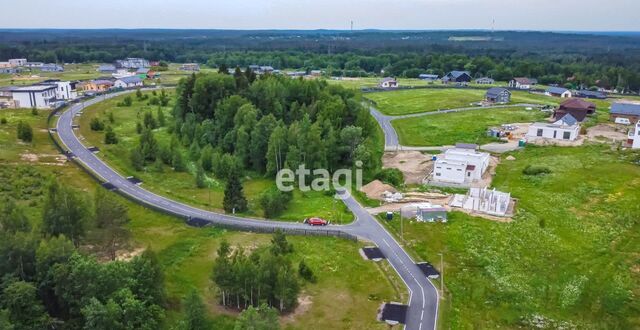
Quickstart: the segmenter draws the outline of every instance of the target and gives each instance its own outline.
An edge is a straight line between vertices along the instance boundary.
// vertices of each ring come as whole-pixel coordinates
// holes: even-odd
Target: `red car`
[[[319,218],[308,218],[304,220],[304,224],[305,223],[312,226],[325,226],[329,224],[329,222],[323,219]]]

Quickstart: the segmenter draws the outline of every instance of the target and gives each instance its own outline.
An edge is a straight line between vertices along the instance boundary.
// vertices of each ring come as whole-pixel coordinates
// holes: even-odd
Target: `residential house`
[[[475,83],[478,84],[494,84],[495,82],[495,80],[491,78],[487,77],[483,77],[475,80]]]
[[[11,68],[12,66],[10,62],[6,61],[4,62],[0,62],[0,68]]]
[[[639,120],[628,134],[628,142],[629,146],[633,149],[640,149],[640,122]]]
[[[379,84],[379,88],[388,89],[392,88],[396,88],[398,87],[398,83],[396,79],[391,77],[386,77],[388,78],[384,78]]]
[[[131,88],[142,87],[143,85],[143,80],[139,78],[141,77],[135,76],[131,76],[127,77],[123,77],[118,79],[114,82],[114,87],[117,88]]]
[[[86,92],[103,92],[113,88],[114,82],[108,79],[97,79],[94,80],[82,82],[77,85],[78,90]]]
[[[466,71],[451,71],[446,75],[442,78],[442,82],[446,84],[451,83],[456,83],[465,84],[470,82],[472,78],[471,77],[470,72]]]
[[[617,102],[612,105],[610,112],[610,120],[615,122],[616,118],[626,118],[632,123],[636,122],[640,120],[640,103],[635,103]]]
[[[608,97],[607,96],[604,92],[598,91],[580,90],[576,90],[574,94],[575,97],[585,98],[594,99],[605,99]]]
[[[495,87],[487,90],[486,95],[486,101],[494,103],[510,103],[511,93],[508,89],[504,88]]]
[[[72,100],[77,98],[77,82],[73,81],[74,82],[68,81],[62,81],[58,79],[49,79],[51,80],[46,80],[37,84],[38,85],[52,85],[56,87],[56,100]]]
[[[25,66],[27,62],[28,62],[26,58],[18,58],[16,59],[9,59],[8,61],[12,67],[20,67]]]
[[[98,67],[97,71],[101,73],[104,73],[111,74],[116,72],[116,66],[112,64],[102,64]]]
[[[439,75],[433,74],[420,74],[419,77],[419,79],[429,82],[433,82],[438,80],[439,79]]]
[[[565,88],[559,87],[550,87],[545,91],[545,95],[550,96],[565,98],[571,98],[573,93],[569,90]]]
[[[63,72],[64,70],[63,66],[54,63],[50,63],[48,64],[43,64],[40,68],[41,71],[44,72]]]
[[[509,87],[511,88],[524,90],[528,90],[532,88],[532,86],[536,84],[537,80],[531,79],[532,78],[521,77],[517,77],[512,79],[509,83]]]
[[[150,61],[149,64],[152,67],[156,67],[160,66],[160,61]]]
[[[555,120],[559,120],[567,114],[571,114],[578,122],[583,122],[587,116],[595,114],[596,110],[596,104],[589,102],[576,98],[570,98],[570,99],[563,101],[558,108],[554,112],[554,116]]]
[[[184,71],[196,72],[200,71],[200,67],[199,64],[195,63],[184,63],[186,64],[182,64],[179,68],[179,70]]]
[[[535,123],[530,126],[526,136],[531,139],[536,139],[543,138],[547,139],[564,140],[572,141],[576,140],[579,135],[580,126],[577,120],[570,114],[566,114],[563,118],[553,123]]]
[[[134,69],[150,67],[150,64],[148,60],[141,58],[127,58],[123,60],[117,60],[115,63],[116,68]]]
[[[9,67],[5,68],[0,68],[0,73],[5,74],[16,74],[21,72],[22,71],[21,68],[18,67],[14,68]]]
[[[483,175],[489,166],[489,154],[470,149],[453,148],[448,150],[435,161],[433,173],[433,181],[446,183],[465,184],[481,180]]]
[[[42,62],[28,62],[23,66],[30,68],[39,68],[43,66],[45,64]]]
[[[275,69],[271,66],[260,66],[257,72],[255,73],[260,74],[265,74],[272,73],[274,70]]]
[[[324,71],[320,70],[311,70],[310,73],[311,76],[315,77],[319,77],[323,75]]]
[[[54,103],[56,99],[56,85],[34,85],[32,86],[16,87],[11,89],[12,96],[15,108],[31,108],[46,109],[51,107]]]

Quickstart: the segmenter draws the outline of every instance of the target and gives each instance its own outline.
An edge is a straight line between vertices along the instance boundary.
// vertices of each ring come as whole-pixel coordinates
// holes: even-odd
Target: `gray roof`
[[[497,97],[505,91],[506,91],[510,94],[512,93],[508,90],[504,88],[496,87],[494,87],[487,90],[486,95],[488,97],[494,98]]]
[[[475,80],[478,81],[485,80],[488,81],[495,81],[494,79],[487,77],[482,77]]]
[[[466,71],[452,71],[448,74],[450,75],[454,78],[457,78],[463,75],[464,74],[466,74],[470,76],[470,72]]]
[[[639,116],[640,116],[640,104],[628,103],[614,103],[611,108],[610,114],[628,115]]]
[[[602,92],[598,91],[582,90],[577,90],[576,93],[581,96],[588,97],[602,98],[606,98],[606,94]]]
[[[140,74],[144,73],[145,74],[149,72],[151,70],[148,68],[138,68],[136,72],[136,73]]]
[[[435,74],[421,74],[420,73],[419,78],[430,78],[435,79],[439,78],[439,76]]]
[[[558,94],[560,95],[568,91],[568,89],[560,87],[550,87],[545,91],[552,94]]]
[[[140,77],[136,76],[126,76],[128,77],[124,77],[117,79],[127,84],[133,84],[137,83],[142,82],[142,79]]]
[[[564,125],[571,126],[576,125],[578,122],[576,118],[571,115],[571,114],[568,113],[560,119]]]

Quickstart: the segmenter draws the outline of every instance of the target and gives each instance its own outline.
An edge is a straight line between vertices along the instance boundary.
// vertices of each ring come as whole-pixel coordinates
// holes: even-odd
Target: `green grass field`
[[[434,88],[430,89],[402,90],[398,91],[369,93],[364,96],[376,102],[378,110],[387,115],[400,115],[427,112],[450,109],[470,107],[472,103],[483,101],[487,90],[473,89],[447,88]],[[512,91],[512,104],[521,103],[544,104],[556,105],[560,103],[560,99],[558,98],[534,94],[522,91]]]
[[[448,224],[405,223],[404,236],[409,245],[423,258],[439,265],[439,253],[444,251],[446,296],[442,304],[443,322],[453,329],[535,328],[528,321],[538,314],[546,321],[547,328],[636,329],[640,327],[640,301],[636,298],[640,292],[640,193],[640,167],[629,162],[628,155],[600,145],[578,147],[528,147],[522,151],[512,153],[516,161],[501,161],[493,183],[499,190],[511,192],[518,201],[516,222],[498,223],[456,212],[451,213]],[[539,177],[526,177],[521,172],[529,164],[547,167],[552,170],[551,174]],[[388,225],[397,232],[400,226],[396,221]]]
[[[453,145],[458,142],[483,144],[496,140],[487,136],[486,131],[489,127],[509,123],[517,123],[538,121],[543,119],[549,115],[537,110],[526,110],[522,107],[512,108],[483,109],[454,113],[437,114],[413,118],[398,119],[391,122],[398,133],[400,144],[410,146],[432,146]]]
[[[304,284],[302,296],[311,304],[305,306],[296,314],[284,316],[281,320],[284,329],[333,328],[338,329],[386,329],[384,325],[375,320],[376,310],[383,301],[405,301],[409,296],[401,281],[387,263],[376,263],[365,261],[358,254],[359,243],[327,237],[288,237],[295,247],[294,260],[297,264],[303,257],[319,279],[316,284]],[[182,317],[181,302],[185,295],[194,288],[202,293],[215,329],[230,330],[234,325],[235,313],[222,310],[216,303],[216,293],[209,280],[216,249],[223,238],[233,245],[251,249],[268,244],[270,235],[244,233],[212,228],[198,229],[186,226],[181,220],[148,209],[123,198],[117,199],[128,207],[131,221],[127,227],[130,231],[130,241],[122,248],[129,251],[150,248],[157,252],[164,271],[169,304],[164,329],[175,329]],[[31,221],[37,226],[41,218],[41,208],[43,204],[43,185],[46,178],[53,177],[86,193],[87,198],[91,199],[96,189],[102,189],[94,180],[73,163],[68,162],[56,163],[54,158],[59,154],[49,139],[46,129],[46,111],[39,112],[38,116],[33,116],[30,110],[0,110],[0,118],[8,118],[8,124],[0,124],[0,198],[9,195],[18,199],[18,203],[24,206]],[[19,119],[29,122],[34,130],[34,144],[25,144],[16,142],[16,124]],[[100,241],[100,231],[91,227],[81,249],[87,253],[96,249]],[[299,199],[295,198],[289,211],[299,212],[306,207],[294,205]],[[38,159],[23,159],[24,154],[38,155]],[[316,198],[308,197],[317,202]]]
[[[145,187],[159,194],[202,208],[221,211],[225,185],[223,181],[214,178],[212,174],[208,174],[207,182],[210,188],[196,188],[194,174],[187,172],[175,172],[166,165],[161,174],[151,170],[138,172],[130,165],[129,152],[138,144],[138,135],[136,131],[136,122],[140,120],[146,111],[152,111],[155,117],[157,106],[148,106],[145,101],[140,101],[132,94],[134,101],[131,107],[117,107],[116,104],[122,100],[124,96],[104,101],[86,109],[81,117],[77,120],[80,126],[79,132],[85,139],[85,145],[98,146],[101,151],[98,155],[123,175],[128,176],[135,176],[143,180]],[[333,197],[320,192],[302,192],[296,190],[288,209],[278,216],[275,220],[301,221],[305,218],[317,216],[325,218],[337,223],[345,223],[353,221],[353,216],[342,203],[335,203]],[[257,204],[260,194],[275,184],[274,180],[266,179],[250,172],[243,184],[245,194],[249,202],[250,210],[245,216],[262,217],[263,213]],[[96,117],[106,121],[109,112],[113,114],[115,121],[112,125],[120,141],[117,145],[104,145],[104,133],[92,131],[89,124],[91,120]],[[155,129],[153,134],[160,143],[169,144],[171,136],[166,127]],[[169,124],[171,120],[170,111],[172,104],[162,109]],[[188,151],[184,148],[185,156]],[[192,172],[195,167],[191,166]]]

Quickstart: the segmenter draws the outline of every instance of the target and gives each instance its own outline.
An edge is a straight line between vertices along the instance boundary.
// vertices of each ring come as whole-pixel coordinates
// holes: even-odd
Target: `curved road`
[[[538,108],[542,105],[536,104],[524,104],[502,105],[498,105],[483,107],[471,107],[425,112],[393,116],[384,114],[368,103],[365,103],[365,106],[369,107],[370,112],[384,132],[385,140],[385,151],[394,151],[403,150],[408,151],[412,150],[423,151],[442,151],[451,148],[452,146],[415,147],[401,145],[396,131],[391,122],[391,121],[399,119],[419,117],[448,113],[492,109],[496,109],[514,107],[529,107]]]
[[[144,205],[163,210],[176,216],[202,219],[212,224],[243,229],[274,229],[327,232],[327,228],[307,226],[303,224],[245,218],[211,212],[187,205],[155,194],[127,180],[85,147],[74,133],[73,118],[80,115],[85,106],[89,106],[110,98],[133,92],[125,91],[97,97],[93,99],[72,105],[60,115],[56,125],[57,134],[65,149],[73,154],[77,161],[107,182],[111,183],[119,192]],[[331,231],[349,234],[374,242],[380,249],[406,285],[410,293],[405,329],[416,330],[436,329],[439,296],[438,291],[390,233],[376,220],[347,192],[342,192],[342,200],[354,214],[356,219],[351,225],[329,226]]]

